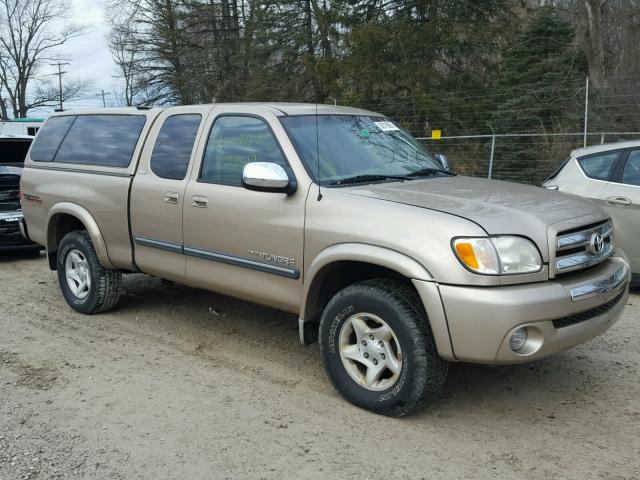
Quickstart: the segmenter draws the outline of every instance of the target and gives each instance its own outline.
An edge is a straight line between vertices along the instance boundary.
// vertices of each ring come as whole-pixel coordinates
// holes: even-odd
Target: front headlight
[[[542,266],[542,260],[539,252],[535,245],[528,239],[516,236],[497,236],[495,237],[467,238],[459,238],[454,240],[452,245],[455,253],[460,262],[469,269],[477,273],[493,275],[500,275],[531,273],[541,270]]]

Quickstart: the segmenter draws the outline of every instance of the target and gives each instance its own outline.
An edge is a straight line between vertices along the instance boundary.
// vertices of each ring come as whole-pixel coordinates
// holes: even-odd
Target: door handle
[[[179,195],[178,193],[170,192],[165,192],[164,194],[163,201],[167,203],[173,204],[177,204],[179,199]]]
[[[192,206],[198,208],[206,208],[208,203],[208,198],[204,196],[197,195],[193,197],[192,198]]]
[[[627,206],[632,204],[631,200],[625,197],[617,196],[611,196],[613,197],[608,197],[606,198],[606,202],[610,204],[615,205]]]

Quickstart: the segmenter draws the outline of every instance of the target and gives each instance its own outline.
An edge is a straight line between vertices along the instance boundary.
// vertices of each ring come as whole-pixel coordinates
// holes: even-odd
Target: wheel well
[[[50,270],[56,270],[57,266],[56,255],[59,243],[66,234],[73,231],[81,230],[85,230],[86,228],[82,222],[71,214],[60,213],[55,215],[51,218],[47,232],[47,251]]]
[[[321,315],[331,298],[339,291],[350,285],[366,280],[377,278],[385,278],[394,279],[408,284],[414,288],[410,280],[397,272],[388,268],[364,262],[352,261],[338,261],[330,264],[322,268],[316,275],[313,280],[308,293],[305,308],[305,322],[319,324]]]

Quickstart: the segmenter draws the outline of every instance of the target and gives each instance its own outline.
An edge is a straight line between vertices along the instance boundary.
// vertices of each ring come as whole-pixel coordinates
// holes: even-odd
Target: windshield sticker
[[[358,134],[360,137],[366,139],[370,137],[370,132],[366,129],[361,129]]]
[[[377,122],[374,122],[377,127],[384,132],[391,131],[396,131],[400,129],[396,126],[396,125],[389,121],[381,121]]]

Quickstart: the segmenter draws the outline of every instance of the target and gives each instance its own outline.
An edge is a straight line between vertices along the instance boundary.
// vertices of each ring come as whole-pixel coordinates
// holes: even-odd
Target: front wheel
[[[336,294],[325,308],[321,319],[319,341],[323,362],[328,375],[336,389],[348,400],[358,406],[378,413],[396,417],[414,412],[436,397],[443,385],[447,375],[447,363],[439,357],[422,303],[414,290],[409,286],[399,281],[380,279],[366,281],[349,286]]]
[[[120,271],[105,269],[100,263],[88,233],[84,231],[74,231],[65,235],[59,245],[57,255],[57,268],[59,284],[64,297],[68,304],[76,311],[87,314],[97,313],[112,309],[117,303],[120,297],[122,276]]]

